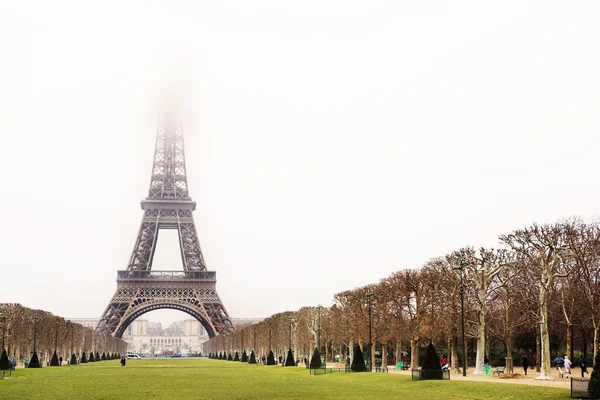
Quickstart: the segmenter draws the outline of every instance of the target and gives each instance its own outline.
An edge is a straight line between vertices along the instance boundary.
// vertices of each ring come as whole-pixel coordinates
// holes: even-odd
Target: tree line
[[[238,329],[232,335],[219,335],[204,344],[204,353],[256,349],[259,356],[271,350],[281,354],[290,346],[296,355],[310,355],[317,345],[329,361],[336,355],[351,355],[354,345],[369,346],[369,304],[371,308],[371,364],[376,353],[386,362],[392,358],[397,362],[406,354],[410,354],[410,365],[419,366],[419,351],[431,342],[447,352],[451,368],[458,371],[462,362],[460,350],[465,346],[473,356],[469,363],[474,367],[473,374],[482,374],[486,355],[497,355],[495,362],[505,365],[508,373],[512,372],[514,355],[531,357],[540,373],[538,379],[551,379],[551,356],[559,351],[570,355],[572,359],[579,355],[598,354],[600,323],[600,225],[595,221],[587,222],[577,217],[543,225],[536,224],[499,236],[499,248],[464,247],[445,255],[430,259],[419,268],[400,270],[376,283],[335,294],[332,307],[311,307],[275,314],[256,324]],[[464,293],[465,343],[461,343],[461,310],[460,303],[461,273]]]
[[[92,329],[54,315],[50,312],[28,308],[16,303],[0,303],[0,317],[5,314],[6,318],[0,318],[0,323],[5,322],[5,348],[9,356],[20,362],[31,357],[34,350],[34,332],[36,343],[36,350],[39,358],[42,362],[50,360],[56,346],[58,355],[66,361],[71,359],[71,355],[75,354],[76,358],[80,359],[83,353],[109,354],[126,354],[127,346],[126,342],[109,334],[97,334]]]

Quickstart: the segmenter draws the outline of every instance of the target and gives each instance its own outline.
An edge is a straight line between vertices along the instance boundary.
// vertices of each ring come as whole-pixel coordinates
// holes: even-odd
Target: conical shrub
[[[29,363],[28,367],[31,368],[41,368],[42,366],[40,362],[36,351],[34,353]]]
[[[240,361],[238,351],[236,351],[235,354],[233,361],[239,362]]]
[[[233,361],[233,359],[231,355],[231,352],[228,356],[227,360],[229,361]]]
[[[267,358],[267,365],[275,365],[275,360],[274,355],[272,350],[270,350],[270,351]]]
[[[55,350],[51,359],[50,366],[60,366],[59,364],[59,360],[56,352]]]
[[[222,354],[223,353],[219,352],[218,359],[221,360],[222,360]]]
[[[101,356],[101,360],[103,361],[107,360],[106,356],[107,355],[103,352]]]
[[[295,362],[292,350],[291,351],[291,347],[288,351],[285,363],[285,366],[294,366],[296,365]]]
[[[87,356],[86,358],[86,354],[87,353],[83,352],[80,360],[80,364],[83,363],[88,363]]]
[[[600,353],[596,355],[595,360],[593,367],[593,370],[590,376],[590,380],[588,386],[588,393],[590,399],[600,399]]]
[[[364,357],[360,346],[357,344],[354,349],[354,357],[352,361],[351,370],[351,371],[356,372],[367,372],[367,366],[366,368]]]
[[[7,370],[11,369],[10,368],[10,364],[9,359],[7,353],[5,349],[3,349],[0,358],[0,371]]]
[[[242,354],[241,362],[248,362],[248,357],[246,351],[244,350]]]
[[[320,368],[322,367],[322,363],[320,355],[319,349],[315,347],[315,349],[311,358],[310,363],[310,367],[311,369]]]
[[[95,356],[95,360],[97,361],[101,361],[101,358],[98,352],[99,351],[96,351]]]
[[[252,349],[251,353],[248,363],[251,364],[256,364],[257,362],[256,363],[256,358],[253,350]]]
[[[76,353],[72,353],[70,361],[70,363],[68,364],[72,365],[76,365],[77,363],[77,358],[75,354]]]
[[[95,362],[94,353],[92,352],[90,352],[89,358],[89,362]]]
[[[442,379],[442,374],[441,365],[433,344],[430,342],[426,349],[425,359],[422,366],[421,371],[420,379],[424,380],[431,379]]]

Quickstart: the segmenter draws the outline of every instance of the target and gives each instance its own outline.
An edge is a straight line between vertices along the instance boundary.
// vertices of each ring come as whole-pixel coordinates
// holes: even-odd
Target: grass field
[[[96,399],[115,400],[167,399],[171,400],[188,399],[316,399],[320,400],[341,399],[381,400],[388,399],[558,399],[569,399],[569,390],[532,386],[483,382],[451,381],[427,381],[413,382],[408,375],[372,373],[337,373],[311,377],[305,368],[255,365],[227,361],[191,358],[187,359],[156,359],[128,360],[126,368],[121,368],[118,360],[74,366],[46,367],[39,369],[17,369],[11,377],[0,381],[0,400],[28,400],[38,398],[46,400]]]

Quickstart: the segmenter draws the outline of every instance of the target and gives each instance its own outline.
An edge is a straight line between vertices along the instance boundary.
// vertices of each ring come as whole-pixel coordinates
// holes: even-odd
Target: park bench
[[[499,377],[500,374],[504,374],[505,368],[504,366],[499,366],[493,371],[492,375],[496,374],[497,373]]]
[[[388,372],[388,368],[379,366],[376,366],[376,372],[386,373]]]

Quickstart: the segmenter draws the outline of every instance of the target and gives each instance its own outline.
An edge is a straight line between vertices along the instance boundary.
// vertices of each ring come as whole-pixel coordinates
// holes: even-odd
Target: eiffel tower
[[[183,131],[181,121],[172,113],[164,112],[159,118],[154,157],[148,197],[140,203],[144,214],[137,238],[126,270],[117,271],[117,289],[100,319],[96,332],[109,333],[116,337],[122,337],[127,327],[138,317],[149,311],[166,308],[183,311],[197,319],[203,326],[211,338],[222,333],[232,333],[234,329],[228,314],[216,291],[216,272],[207,270],[198,238],[192,213],[196,207],[196,202],[189,197],[188,190],[184,149]],[[177,229],[183,269],[176,271],[152,271],[152,263],[160,229]]]

